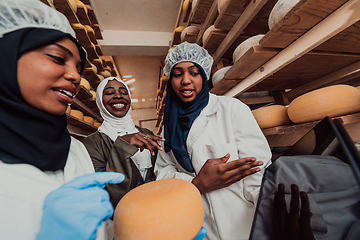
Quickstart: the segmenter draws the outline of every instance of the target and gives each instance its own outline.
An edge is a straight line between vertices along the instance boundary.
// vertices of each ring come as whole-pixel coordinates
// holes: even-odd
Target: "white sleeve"
[[[194,177],[194,176],[185,172],[183,169],[183,173],[177,170],[182,167],[177,163],[177,162],[171,151],[167,153],[166,154],[165,149],[162,151],[158,151],[158,153],[154,168],[154,172],[157,180],[163,179],[174,178],[181,179],[185,180],[191,183]],[[161,147],[165,148],[164,147],[164,143],[160,142]],[[160,137],[163,137],[163,133],[162,136]]]
[[[258,161],[262,161],[261,171],[246,177],[242,180],[244,188],[243,189],[245,198],[256,205],[261,185],[263,175],[266,167],[268,167],[271,163],[271,151],[267,141],[256,121],[249,107],[244,104],[240,104],[244,106],[240,107],[237,106],[234,110],[235,114],[232,120],[234,128],[236,141],[238,152],[239,158],[250,157],[255,157]]]

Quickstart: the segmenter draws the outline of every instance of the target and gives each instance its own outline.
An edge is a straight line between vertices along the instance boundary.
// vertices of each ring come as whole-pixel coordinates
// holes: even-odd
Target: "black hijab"
[[[86,54],[76,40],[70,34],[55,30],[39,28],[25,28],[4,35],[0,40],[0,54],[1,58],[0,62],[0,160],[6,163],[15,164],[23,163],[32,165],[44,171],[55,171],[64,168],[67,158],[70,146],[70,135],[67,129],[67,122],[65,114],[60,116],[47,113],[34,108],[27,103],[22,96],[19,87],[17,77],[17,62],[23,53],[52,43],[64,37],[71,39],[77,46],[79,50],[82,63],[82,72],[85,62]]]
[[[180,100],[180,99],[173,90],[171,82],[172,78],[172,71],[167,85],[166,92],[167,90],[164,117],[164,138],[166,139],[164,145],[166,153],[172,150],[179,164],[186,170],[190,172],[195,172],[190,158],[187,151],[186,144],[186,140],[193,122],[198,116],[203,108],[207,106],[209,99],[209,90],[205,73],[202,67],[198,64],[194,63],[200,70],[203,81],[201,91],[192,102],[186,103]]]

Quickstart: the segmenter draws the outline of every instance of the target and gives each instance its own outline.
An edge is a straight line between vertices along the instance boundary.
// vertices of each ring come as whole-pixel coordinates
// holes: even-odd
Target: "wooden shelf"
[[[67,116],[67,120],[68,124],[79,128],[89,132],[92,133],[96,131],[97,131],[97,127],[88,123],[73,116],[68,114]]]
[[[80,90],[76,96],[77,99],[82,100],[90,98],[92,98],[92,95],[89,90],[88,90],[83,86],[81,86]]]
[[[193,11],[191,11],[187,26],[191,25],[191,23],[204,23],[207,16],[208,15],[212,5],[213,5],[213,2],[217,2],[218,1],[210,0],[198,0],[196,6],[194,6]],[[191,7],[191,5],[188,6]]]
[[[80,101],[79,99],[75,98],[73,103],[71,106],[72,110],[73,109],[79,110],[84,113],[85,116],[90,116],[99,122],[103,122],[103,120],[99,114],[99,111],[97,107],[94,99],[89,99]]]

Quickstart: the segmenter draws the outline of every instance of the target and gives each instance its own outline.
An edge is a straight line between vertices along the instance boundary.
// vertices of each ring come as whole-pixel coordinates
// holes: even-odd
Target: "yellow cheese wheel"
[[[92,90],[90,90],[91,95],[92,93],[92,98],[96,99],[96,92]]]
[[[79,0],[76,0],[77,9],[83,9],[85,11],[86,15],[88,14],[88,10],[85,4]]]
[[[269,29],[272,29],[279,21],[283,19],[286,14],[301,0],[278,0],[271,11],[269,16],[268,23]]]
[[[70,6],[75,13],[77,12],[77,9],[76,0],[68,0],[68,1],[70,5]]]
[[[111,73],[108,71],[107,70],[97,73],[99,74],[106,78],[111,76]]]
[[[164,179],[144,184],[128,192],[119,202],[115,210],[114,217],[114,231],[116,239],[127,240],[135,239],[160,240],[190,240],[194,238],[202,227],[204,216],[204,210],[201,196],[197,188],[191,183],[187,181],[179,179]]]
[[[75,117],[81,120],[84,120],[84,116],[82,112],[78,110],[71,109],[70,114],[70,115]]]
[[[66,114],[70,114],[71,110],[71,107],[69,105],[66,110]]]
[[[83,120],[88,123],[92,125],[94,125],[94,119],[92,117],[88,116],[84,116]]]
[[[81,80],[80,84],[86,88],[88,90],[90,90],[90,84],[85,78],[81,78]]]
[[[203,35],[202,40],[204,44],[208,39],[211,33],[215,31],[217,31],[220,29],[216,29],[214,25],[211,25],[210,27],[206,29]]]
[[[94,122],[94,126],[96,127],[100,127],[101,125],[101,123],[99,122]]]
[[[183,12],[186,12],[190,3],[193,1],[191,0],[184,0],[183,5]]]
[[[97,73],[97,69],[96,65],[95,65],[92,63],[90,63],[90,65],[92,69],[95,74]]]
[[[197,34],[201,31],[200,30],[197,26],[190,26],[186,27],[181,33],[181,36],[180,37],[182,42],[185,41],[186,34]]]
[[[251,47],[260,45],[259,44],[259,42],[264,36],[264,34],[258,34],[258,35],[251,37],[244,41],[236,47],[236,48],[233,53],[233,61],[234,63],[238,61]]]
[[[289,104],[288,109],[288,114],[290,119],[295,123],[301,123],[313,121],[320,120],[328,116],[331,117],[335,117],[349,114],[354,113],[360,111],[360,92],[357,88],[347,85],[334,85],[312,91],[300,96],[296,98]]]
[[[180,26],[176,28],[175,28],[174,32],[182,32],[185,28],[185,26]]]
[[[258,124],[261,129],[274,127],[284,125],[291,123],[287,113],[287,107],[282,105],[273,105],[269,106],[263,107],[253,110],[252,112]]]

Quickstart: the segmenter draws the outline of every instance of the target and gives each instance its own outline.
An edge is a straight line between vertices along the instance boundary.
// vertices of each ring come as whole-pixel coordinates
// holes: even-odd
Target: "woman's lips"
[[[122,103],[114,103],[116,104],[112,104],[110,105],[112,109],[119,111],[125,110],[126,108],[126,104]]]
[[[193,96],[194,92],[193,90],[181,90],[182,97],[183,96],[187,98],[188,98],[192,96]]]
[[[56,88],[54,90],[59,100],[65,104],[67,104],[68,105],[73,103],[73,98],[75,97],[76,89],[74,94],[74,92],[71,88],[70,90],[63,88]]]

